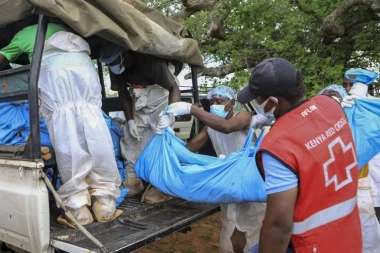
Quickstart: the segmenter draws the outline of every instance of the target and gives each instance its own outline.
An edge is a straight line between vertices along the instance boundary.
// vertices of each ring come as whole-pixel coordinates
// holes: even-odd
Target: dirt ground
[[[142,249],[135,251],[135,253],[211,253],[215,253],[219,252],[219,235],[221,227],[220,219],[219,218],[220,214],[219,212],[207,218],[196,223],[191,226],[191,231],[186,233],[175,233],[168,236],[154,243],[150,244],[146,247]]]

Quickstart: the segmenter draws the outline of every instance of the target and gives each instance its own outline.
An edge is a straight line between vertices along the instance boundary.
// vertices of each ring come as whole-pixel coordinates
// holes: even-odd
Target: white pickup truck
[[[29,78],[28,82],[21,83],[16,90],[0,92],[0,102],[28,99],[30,111],[30,123],[31,129],[28,143],[25,147],[17,146],[0,146],[0,240],[2,244],[2,249],[8,249],[18,252],[71,252],[75,253],[94,252],[131,252],[172,233],[179,231],[184,231],[193,223],[218,211],[219,207],[215,205],[193,203],[179,199],[173,199],[162,204],[150,205],[143,203],[138,199],[126,198],[119,207],[124,213],[115,220],[108,223],[94,223],[87,226],[83,229],[72,229],[64,227],[56,222],[57,214],[52,206],[55,202],[54,196],[48,190],[54,192],[56,173],[53,177],[52,183],[46,178],[45,169],[54,165],[54,158],[51,164],[46,164],[41,158],[38,103],[38,78],[47,24],[49,19],[45,16],[34,14],[25,19],[2,27],[0,17],[0,35],[4,35],[0,41],[0,47],[16,27],[29,25],[30,20],[38,21],[38,30],[32,64],[0,72],[0,80],[9,80],[13,77]],[[108,112],[121,110],[118,101],[113,98],[103,97],[103,111]],[[194,87],[195,100],[198,100],[197,85],[195,80]],[[99,71],[101,82],[104,88],[102,71]],[[92,50],[96,52],[96,47],[89,42]],[[22,56],[17,63],[23,64]]]

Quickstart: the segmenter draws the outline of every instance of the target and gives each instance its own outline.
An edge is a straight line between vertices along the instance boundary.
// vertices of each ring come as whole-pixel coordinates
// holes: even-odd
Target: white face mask
[[[269,100],[275,100],[277,103],[277,99],[273,97],[268,98],[265,102],[264,102],[260,104],[258,104],[258,111],[260,114],[273,116],[273,114],[275,110],[276,107],[273,107],[270,111],[266,112],[265,113],[264,109]]]

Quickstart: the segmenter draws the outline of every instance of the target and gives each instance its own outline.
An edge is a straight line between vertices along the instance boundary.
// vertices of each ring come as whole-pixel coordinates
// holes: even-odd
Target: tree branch
[[[325,34],[329,36],[340,37],[344,35],[346,27],[342,25],[337,22],[338,18],[340,17],[347,11],[353,7],[362,5],[364,6],[368,6],[374,10],[376,11],[380,9],[380,5],[379,1],[375,0],[346,0],[341,3],[332,13],[325,18],[322,24],[322,30]]]
[[[215,77],[222,78],[229,74],[236,72],[243,69],[248,69],[252,68],[258,64],[264,59],[269,57],[269,53],[265,51],[265,53],[246,59],[242,59],[239,63],[235,64],[228,63],[217,67],[207,67],[199,68],[198,71],[198,77],[202,76]],[[184,80],[191,79],[191,73],[189,73],[184,76]]]
[[[222,28],[226,19],[227,19],[232,10],[233,9],[229,9],[222,17],[216,17],[212,19],[210,26],[206,34],[202,36],[202,39],[201,44],[205,44],[212,38],[219,40],[225,40],[225,34]]]
[[[302,5],[299,0],[290,0],[290,2],[292,2],[297,6],[300,11],[306,14],[311,15],[316,19],[318,23],[322,24],[323,20],[314,10],[310,9],[307,8]]]
[[[182,0],[182,2],[181,0],[182,4],[185,8],[189,8],[191,6],[189,5],[187,0]]]
[[[211,11],[215,6],[218,1],[202,0],[195,1],[192,3],[188,3],[188,1],[186,0],[182,0],[182,3],[185,8],[184,10],[178,13],[174,14],[171,18],[175,21],[183,20],[200,11]]]

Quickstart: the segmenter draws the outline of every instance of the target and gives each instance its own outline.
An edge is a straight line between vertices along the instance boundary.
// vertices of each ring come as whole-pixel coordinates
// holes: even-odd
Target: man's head
[[[348,95],[346,89],[341,85],[334,84],[326,87],[319,92],[319,94],[326,95],[331,97],[335,97],[341,100],[343,98]]]
[[[229,87],[225,86],[221,85],[223,86],[219,86],[212,90],[208,92],[207,97],[210,101],[211,106],[210,109],[210,113],[224,118],[228,118],[232,117],[233,112],[233,108],[235,104],[235,94],[233,90]]]
[[[343,86],[348,93],[351,89],[353,85],[353,82],[351,80],[356,78],[356,76],[354,75],[349,75],[350,79],[349,78],[345,78],[344,76],[343,82]]]
[[[249,84],[238,93],[238,101],[242,103],[247,103],[259,96],[263,98],[268,97],[274,97],[278,100],[278,104],[274,112],[274,116],[278,118],[291,108],[292,106],[305,98],[305,89],[303,83],[303,77],[300,71],[292,64],[286,60],[281,58],[270,58],[260,63],[252,70],[249,82]]]
[[[378,77],[378,73],[376,72],[364,69],[357,68],[355,69],[350,69],[345,72],[343,82],[343,86],[346,90],[347,92],[351,92],[356,93],[352,89],[358,88],[355,86],[361,85],[364,93],[364,89],[366,89],[365,92],[366,94],[368,91],[368,87],[364,85],[369,85],[373,83],[377,78]],[[356,83],[360,83],[361,84],[356,84]]]

